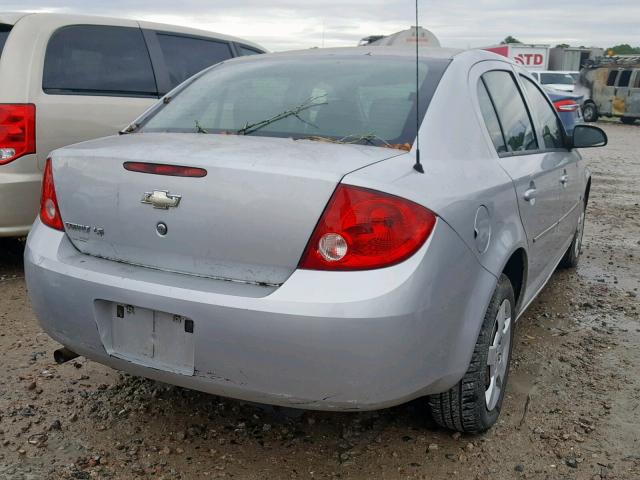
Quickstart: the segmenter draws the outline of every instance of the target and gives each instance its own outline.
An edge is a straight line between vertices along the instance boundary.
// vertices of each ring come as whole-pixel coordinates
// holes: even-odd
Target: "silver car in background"
[[[45,331],[66,348],[62,360],[75,353],[133,374],[228,397],[300,408],[343,411],[379,409],[426,396],[436,422],[451,429],[480,433],[496,422],[505,392],[515,322],[558,267],[577,265],[591,178],[575,148],[607,144],[605,134],[596,127],[579,125],[568,138],[551,103],[528,72],[503,57],[484,51],[423,50],[418,60],[405,49],[359,48],[273,54],[230,60],[209,69],[180,86],[118,136],[86,142],[55,151],[46,165],[40,216],[29,235],[25,255],[26,276],[33,307]],[[417,122],[423,172],[417,164]],[[416,103],[416,66],[420,88]]]

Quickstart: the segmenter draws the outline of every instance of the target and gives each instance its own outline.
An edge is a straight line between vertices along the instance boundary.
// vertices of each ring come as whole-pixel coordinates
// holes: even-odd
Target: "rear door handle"
[[[563,185],[563,186],[567,184],[569,179],[569,176],[566,174],[565,174],[560,177],[560,181]]]
[[[524,192],[523,198],[527,201],[531,202],[533,200],[537,197],[537,190],[534,188],[530,188]]]

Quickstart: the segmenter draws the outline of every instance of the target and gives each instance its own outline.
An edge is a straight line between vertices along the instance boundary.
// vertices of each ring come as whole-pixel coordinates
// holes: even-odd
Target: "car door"
[[[628,95],[627,104],[627,115],[633,117],[640,118],[640,69],[634,69],[631,81]]]
[[[633,71],[630,69],[626,69],[619,72],[614,91],[614,96],[612,100],[612,114],[618,116],[626,116],[630,90],[630,83]]]
[[[598,111],[601,115],[611,115],[613,110],[613,99],[615,95],[616,81],[619,75],[619,71],[616,69],[604,69],[596,72],[597,79],[594,83],[594,87],[593,98],[597,105]]]
[[[512,179],[522,221],[528,242],[528,284],[534,292],[543,285],[555,266],[553,262],[561,242],[557,230],[561,198],[559,177],[561,176],[562,166],[556,157],[547,155],[540,146],[540,141],[514,73],[509,64],[502,64],[501,69],[488,69],[478,77],[478,95],[483,116],[488,127],[493,124],[490,133],[501,166]]]
[[[41,81],[35,82],[31,97],[37,108],[37,132],[38,162],[41,167],[50,151],[57,148],[82,141],[115,134],[157,101],[158,95],[154,74],[142,33],[136,23],[123,21],[124,26],[88,24],[76,25],[63,25],[52,33],[43,49]]]
[[[565,132],[562,123],[548,98],[533,81],[526,76],[521,74],[519,78],[533,118],[546,162],[555,165],[559,171],[556,180],[560,186],[560,200],[557,207],[559,216],[558,221],[558,230],[560,245],[558,254],[563,252],[565,244],[569,243],[573,237],[579,216],[582,211],[579,207],[583,192],[584,178],[580,178],[578,164],[580,157],[576,150],[570,150],[566,148]]]

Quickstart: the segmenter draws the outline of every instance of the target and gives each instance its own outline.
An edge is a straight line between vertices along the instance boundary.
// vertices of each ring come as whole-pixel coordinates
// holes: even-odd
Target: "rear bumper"
[[[37,214],[39,206],[41,179],[42,173],[37,167],[36,155],[27,155],[5,165],[0,165],[0,237],[14,237],[23,236],[27,234]]]
[[[485,310],[497,279],[483,269],[446,223],[439,222],[429,242],[409,260],[388,269],[355,273],[296,271],[279,289],[194,277],[121,264],[80,254],[62,233],[36,222],[29,236],[25,253],[25,273],[33,307],[43,328],[58,342],[93,360],[130,373],[223,396],[257,402],[321,410],[369,410],[395,405],[423,395],[443,391],[455,384],[466,371]],[[182,315],[194,320],[198,334],[195,338],[195,375],[189,376],[149,368],[107,355],[100,338],[96,305],[99,299]]]

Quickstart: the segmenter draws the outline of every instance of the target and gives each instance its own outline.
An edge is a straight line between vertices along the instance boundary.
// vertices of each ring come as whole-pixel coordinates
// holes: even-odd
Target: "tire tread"
[[[435,422],[445,428],[465,433],[481,433],[490,428],[492,424],[487,424],[483,409],[486,411],[484,393],[480,399],[479,392],[484,392],[485,361],[495,319],[493,314],[502,302],[503,298],[499,295],[494,294],[486,313],[472,356],[468,369],[462,380],[448,391],[430,396],[428,400],[430,411]],[[513,302],[513,291],[510,281],[505,275],[501,275],[496,291],[501,291],[506,288]],[[499,412],[500,402],[497,408]]]

